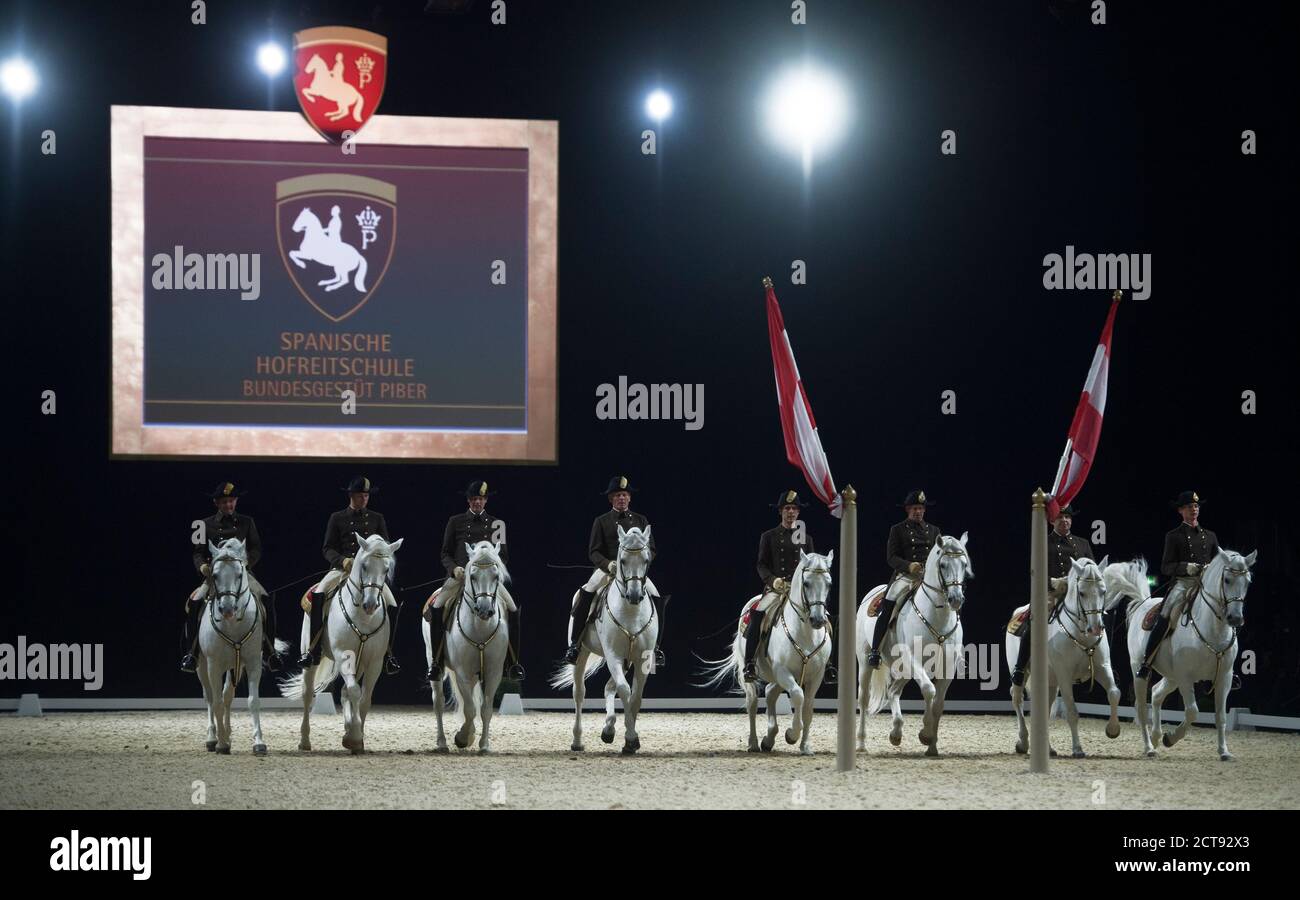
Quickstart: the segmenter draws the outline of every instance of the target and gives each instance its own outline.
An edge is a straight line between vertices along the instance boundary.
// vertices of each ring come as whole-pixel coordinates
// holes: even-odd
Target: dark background
[[[40,70],[41,90],[17,111],[4,103],[0,255],[6,323],[5,583],[0,640],[106,643],[104,696],[197,696],[198,684],[177,670],[182,598],[197,583],[189,559],[189,522],[212,511],[205,492],[226,478],[250,489],[239,509],[257,518],[266,550],[257,574],[272,588],[322,567],[320,536],[349,476],[362,472],[382,486],[371,502],[405,541],[398,576],[405,586],[436,576],[439,535],[467,480],[484,477],[500,492],[489,508],[508,520],[515,595],[524,607],[525,695],[552,696],[543,679],[561,651],[567,599],[584,573],[549,569],[546,563],[580,563],[607,477],[626,472],[639,490],[632,505],[653,521],[660,553],[651,573],[672,599],[665,637],[670,666],[651,680],[648,696],[692,696],[693,653],[720,656],[726,641],[715,633],[759,585],[752,566],[759,533],[777,520],[767,504],[803,479],[784,461],[759,279],[772,274],[836,481],[860,492],[859,593],[885,579],[884,536],[906,491],[920,486],[938,503],[930,517],[951,534],[968,530],[975,575],[964,614],[967,641],[999,643],[1010,608],[1026,599],[1030,492],[1050,483],[1107,307],[1108,291],[1044,291],[1042,256],[1065,251],[1153,253],[1152,297],[1120,307],[1100,454],[1079,500],[1078,533],[1104,519],[1111,557],[1159,556],[1176,492],[1193,488],[1206,498],[1203,520],[1229,548],[1259,552],[1242,645],[1259,653],[1258,669],[1232,704],[1297,715],[1295,490],[1296,346],[1289,307],[1295,300],[1295,57],[1280,6],[1109,3],[1107,25],[1089,25],[1087,3],[810,3],[808,26],[792,27],[785,0],[697,3],[508,2],[508,26],[491,27],[483,0],[459,17],[425,10],[424,3],[220,3],[194,27],[188,3],[7,3],[0,14],[0,55],[21,48]],[[299,462],[109,461],[109,104],[296,110],[287,71],[270,88],[252,60],[261,40],[328,23],[361,26],[389,36],[391,65],[382,114],[557,119],[560,124],[560,465],[546,468]],[[771,73],[805,54],[841,75],[855,96],[856,121],[805,185],[797,161],[767,144],[756,104]],[[630,380],[705,384],[705,428],[687,433],[680,422],[598,422],[594,413],[597,384]],[[423,664],[415,617],[408,609],[398,644],[405,671],[378,684],[378,702],[418,702]],[[661,84],[676,100],[655,158],[640,154],[644,96]],[[819,547],[836,544],[836,523],[821,509],[805,516]],[[1005,668],[995,695],[959,681],[951,697],[1006,697]],[[238,334],[211,334],[212,353],[239,352]],[[79,687],[14,684],[3,690],[73,694]],[[940,156],[940,131],[958,131],[958,156]],[[58,391],[58,415],[39,415],[40,391]],[[280,593],[281,634],[292,634],[290,592]],[[808,262],[808,285],[790,285],[791,260]],[[940,416],[941,391],[957,391],[958,415]],[[58,132],[57,156],[39,154],[44,128]],[[1258,132],[1258,156],[1239,153],[1245,128]],[[1259,414],[1241,415],[1241,392],[1257,391]]]

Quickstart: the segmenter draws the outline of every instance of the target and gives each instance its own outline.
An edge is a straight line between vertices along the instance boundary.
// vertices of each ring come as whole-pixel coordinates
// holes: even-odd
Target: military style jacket
[[[201,566],[211,561],[207,541],[219,546],[222,541],[236,537],[245,543],[247,563],[249,568],[254,567],[261,558],[261,540],[254,521],[250,516],[235,513],[228,515],[217,513],[203,520],[206,537],[204,542],[192,545],[192,558],[195,569],[201,573]]]
[[[1071,534],[1061,536],[1053,528],[1048,534],[1048,563],[1049,577],[1060,578],[1068,577],[1073,560],[1084,558],[1095,560],[1093,549],[1087,539]]]
[[[887,563],[898,575],[907,575],[909,564],[913,562],[925,563],[931,548],[941,533],[939,527],[928,522],[914,523],[909,518],[891,527],[887,544]]]
[[[758,552],[757,571],[765,589],[772,590],[772,579],[779,577],[789,581],[799,562],[801,550],[806,553],[815,553],[815,546],[811,536],[804,532],[802,545],[795,542],[796,529],[779,525],[761,534]]]
[[[482,541],[492,542],[496,521],[503,521],[485,511],[477,515],[469,511],[453,516],[447,521],[442,541],[441,562],[449,578],[453,575],[454,569],[459,566],[463,567],[469,562],[465,544],[475,544]],[[503,539],[498,549],[502,562],[508,562],[507,546]]]
[[[1192,527],[1183,523],[1166,534],[1161,567],[1162,575],[1169,577],[1188,576],[1187,563],[1195,563],[1204,566],[1213,560],[1219,549],[1216,533],[1199,526]]]
[[[356,511],[349,506],[332,514],[328,521],[323,546],[323,555],[333,568],[342,568],[342,559],[355,557],[358,548],[354,532],[365,538],[377,534],[389,541],[384,515],[368,507]]]
[[[644,515],[630,511],[622,513],[612,509],[594,520],[589,540],[589,558],[596,567],[604,569],[618,557],[618,526],[625,530],[635,527],[644,529],[650,524]],[[654,536],[652,531],[649,544],[652,561],[656,553]]]

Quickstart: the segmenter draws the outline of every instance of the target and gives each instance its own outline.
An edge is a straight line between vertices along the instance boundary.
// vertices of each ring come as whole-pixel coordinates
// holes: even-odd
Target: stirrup
[[[1135,678],[1149,679],[1151,672],[1150,664],[1144,662],[1139,668],[1136,673]]]
[[[385,674],[390,676],[400,674],[401,667],[391,652],[385,654],[383,665]]]
[[[653,654],[654,662],[654,667],[656,670],[666,666],[666,657],[664,653],[660,648],[656,647]]]
[[[833,663],[828,662],[824,670],[823,683],[826,684],[837,684],[838,672]]]
[[[1011,678],[1012,684],[1015,686],[1023,686],[1025,679],[1025,671],[1018,667],[1013,670]]]
[[[866,665],[870,668],[874,669],[879,667],[882,661],[880,653],[878,649],[872,648],[869,653],[866,660]]]
[[[757,681],[756,666],[754,660],[749,660],[744,663],[743,680],[748,683],[753,683]]]
[[[571,664],[576,664],[580,646],[580,641],[575,641],[571,643],[566,651],[564,658],[564,662]]]
[[[434,661],[430,666],[426,674],[426,680],[432,683],[436,683],[442,680],[443,676],[443,669],[440,663]]]
[[[516,663],[507,670],[507,677],[511,680],[521,682],[525,679],[525,669],[518,663]]]
[[[194,654],[186,654],[181,661],[181,671],[186,673],[195,674],[197,670],[197,660]]]

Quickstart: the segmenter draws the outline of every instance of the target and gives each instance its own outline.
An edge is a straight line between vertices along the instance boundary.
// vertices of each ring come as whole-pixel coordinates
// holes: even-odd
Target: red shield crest
[[[382,97],[387,67],[387,40],[384,36],[349,27],[320,27],[297,32],[294,36],[294,88],[299,103],[308,121],[322,136],[335,143],[341,143],[357,132],[374,113]]]

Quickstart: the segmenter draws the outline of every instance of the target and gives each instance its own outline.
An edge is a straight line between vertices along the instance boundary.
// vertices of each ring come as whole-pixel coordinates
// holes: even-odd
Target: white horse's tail
[[[866,713],[873,716],[885,707],[888,696],[888,673],[887,664],[883,659],[881,665],[869,671],[868,696],[866,704]]]
[[[366,291],[364,280],[367,270],[367,263],[364,256],[358,254],[359,264],[354,279],[354,285],[357,290],[362,291]]]
[[[336,680],[340,673],[333,659],[323,656],[320,663],[316,668],[313,693],[318,694],[325,690]],[[282,696],[289,699],[303,699],[304,672],[300,671],[280,680],[279,685]]]
[[[574,682],[574,665],[566,663],[558,667],[550,679],[550,687],[557,688],[573,687]],[[605,665],[605,659],[593,653],[588,655],[583,676],[584,681]]]
[[[693,686],[703,688],[711,688],[729,682],[729,693],[744,693],[743,683],[744,657],[744,636],[739,634],[733,642],[731,653],[722,659],[712,660],[697,656],[705,666],[700,674],[704,675],[706,680]]]

